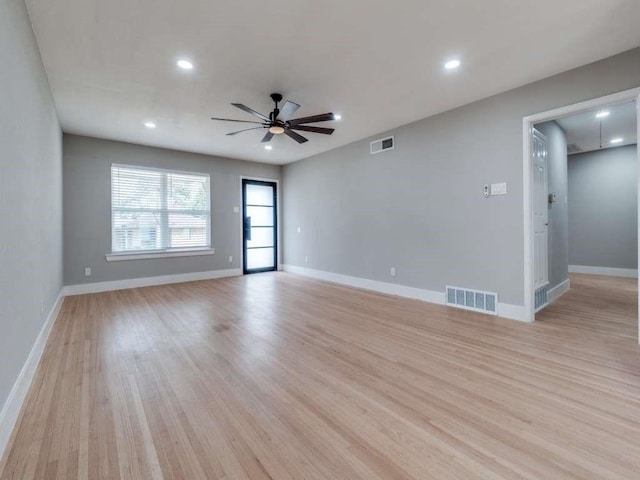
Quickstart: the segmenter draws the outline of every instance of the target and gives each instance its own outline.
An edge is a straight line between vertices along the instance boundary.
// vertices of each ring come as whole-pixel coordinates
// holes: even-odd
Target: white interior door
[[[546,137],[534,128],[531,138],[531,150],[533,158],[532,164],[533,172],[533,208],[534,230],[534,289],[536,290],[547,285],[549,281],[548,274],[548,179],[547,158],[548,154]]]

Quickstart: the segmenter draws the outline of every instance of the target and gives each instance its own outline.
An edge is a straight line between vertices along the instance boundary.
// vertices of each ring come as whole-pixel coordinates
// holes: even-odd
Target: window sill
[[[107,262],[134,260],[154,259],[161,258],[182,257],[195,256],[212,255],[215,253],[215,249],[211,248],[204,248],[200,249],[196,249],[180,250],[157,252],[124,253],[118,253],[106,254],[105,257]]]

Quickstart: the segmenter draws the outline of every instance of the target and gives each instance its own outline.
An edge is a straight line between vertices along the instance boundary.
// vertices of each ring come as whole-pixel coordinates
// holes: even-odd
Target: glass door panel
[[[275,182],[269,182],[243,179],[242,183],[243,203],[243,239],[244,259],[243,270],[245,274],[277,270],[277,194]]]

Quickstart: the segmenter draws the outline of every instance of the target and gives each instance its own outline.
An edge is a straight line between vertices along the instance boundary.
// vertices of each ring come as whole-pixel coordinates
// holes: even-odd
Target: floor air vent
[[[479,312],[497,315],[497,293],[487,292],[482,291],[465,289],[457,287],[446,286],[446,303],[447,305]]]
[[[541,288],[535,292],[535,311],[537,311],[548,304],[548,291],[547,287],[542,287],[544,288]]]
[[[385,138],[370,142],[370,150],[371,154],[376,154],[385,151],[393,149],[395,148],[394,136],[390,136]]]

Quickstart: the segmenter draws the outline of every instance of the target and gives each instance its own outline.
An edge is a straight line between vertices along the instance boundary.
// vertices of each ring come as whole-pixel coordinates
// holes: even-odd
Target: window
[[[206,248],[210,248],[210,175],[119,165],[112,165],[111,173],[112,197],[112,253],[157,252],[167,252]]]

